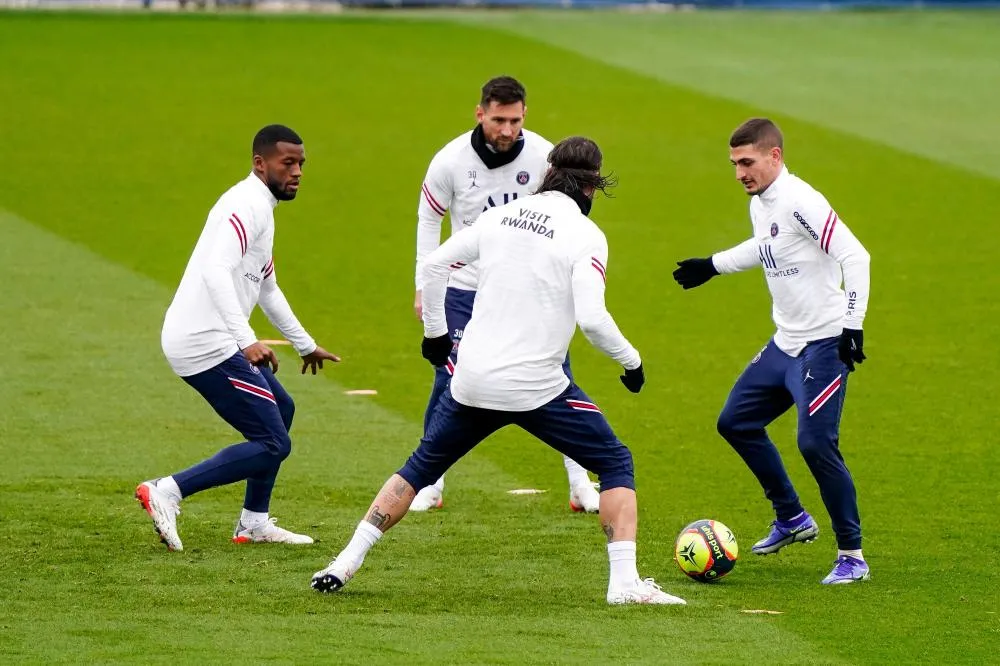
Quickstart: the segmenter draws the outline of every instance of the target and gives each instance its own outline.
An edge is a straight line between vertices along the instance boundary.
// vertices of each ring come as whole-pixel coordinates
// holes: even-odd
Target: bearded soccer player
[[[476,109],[477,126],[451,141],[434,156],[423,181],[418,208],[416,265],[440,244],[443,217],[450,212],[452,235],[470,227],[482,212],[533,193],[540,184],[548,166],[547,158],[553,144],[523,127],[526,111],[526,91],[515,78],[501,76],[490,80],[482,88],[480,102]],[[445,305],[446,318],[454,349],[447,363],[435,370],[435,378],[424,419],[425,430],[435,405],[451,380],[465,328],[471,316],[478,283],[478,270],[475,264],[456,267],[449,281]],[[599,497],[584,468],[570,458],[563,457],[570,487],[569,504],[574,511],[598,512]],[[441,507],[445,479],[441,477],[418,494],[410,510],[423,511]],[[415,310],[418,317],[422,315],[421,295],[422,277],[417,269]],[[572,377],[567,359],[563,366],[568,376]]]
[[[232,538],[235,543],[273,542],[295,544],[313,544],[313,538],[280,528],[269,514],[271,494],[281,464],[291,451],[290,429],[294,412],[294,402],[275,377],[279,362],[273,350],[258,340],[248,321],[258,303],[272,324],[290,341],[303,360],[302,370],[322,368],[324,361],[338,362],[338,358],[315,343],[296,318],[279,286],[272,250],[275,228],[273,212],[279,201],[293,201],[298,191],[305,157],[302,139],[288,127],[273,124],[260,130],[252,142],[252,173],[224,193],[211,210],[162,325],[161,347],[174,372],[206,399],[219,416],[241,434],[244,440],[185,470],[138,485],[135,495],[152,519],[154,527],[169,550],[180,551],[183,547],[176,524],[180,501],[202,490],[246,480],[245,501]]]

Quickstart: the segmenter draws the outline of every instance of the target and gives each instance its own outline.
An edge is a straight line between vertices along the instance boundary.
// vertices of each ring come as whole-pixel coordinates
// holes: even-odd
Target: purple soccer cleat
[[[863,560],[846,555],[842,555],[837,559],[834,567],[830,574],[825,577],[821,582],[828,585],[847,584],[870,579],[870,570],[868,564]]]
[[[798,542],[813,542],[819,533],[819,528],[814,519],[804,511],[799,517],[788,521],[775,520],[771,525],[770,533],[752,546],[752,553],[759,555],[766,555],[776,553],[787,545]]]

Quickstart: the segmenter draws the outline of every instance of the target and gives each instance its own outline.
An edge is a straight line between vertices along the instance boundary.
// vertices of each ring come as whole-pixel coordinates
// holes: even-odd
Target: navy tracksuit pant
[[[221,417],[247,440],[225,448],[212,457],[172,476],[184,497],[206,489],[247,480],[244,509],[266,514],[279,468],[292,449],[289,431],[294,413],[294,403],[269,368],[252,366],[240,351],[227,360],[208,370],[183,379],[203,396]]]
[[[838,338],[828,338],[808,344],[798,357],[791,357],[776,346],[773,340],[754,358],[734,385],[718,420],[718,430],[743,459],[759,481],[779,520],[788,520],[803,511],[802,507],[777,450],[766,433],[765,427],[795,405],[798,416],[798,447],[819,486],[821,495],[832,521],[839,549],[861,549],[861,528],[854,483],[839,449],[839,427],[846,394],[848,370],[838,357]]]

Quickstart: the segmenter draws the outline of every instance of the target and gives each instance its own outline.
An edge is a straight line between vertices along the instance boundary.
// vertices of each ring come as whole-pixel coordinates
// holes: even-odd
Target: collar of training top
[[[272,208],[276,207],[278,201],[267,186],[257,175],[254,171],[251,171],[247,179],[253,186],[253,187],[265,197]]]
[[[781,187],[782,181],[786,179],[789,173],[787,167],[783,165],[779,174],[771,184],[764,191],[759,194],[760,199],[767,204],[771,204],[776,202]]]
[[[519,135],[511,149],[505,152],[499,153],[486,141],[484,131],[481,124],[477,124],[471,135],[471,145],[484,164],[489,170],[505,166],[515,160],[524,148],[524,139],[523,132]]]

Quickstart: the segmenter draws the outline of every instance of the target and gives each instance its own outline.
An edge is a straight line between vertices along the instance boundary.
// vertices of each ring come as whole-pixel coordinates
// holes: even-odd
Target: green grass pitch
[[[1000,100],[1000,15],[993,13],[706,13],[651,16],[598,13],[498,12],[322,18],[0,14],[0,155],[0,247],[3,356],[0,395],[0,655],[4,663],[622,663],[983,664],[997,659],[1000,438],[997,433],[1000,153],[995,114]],[[577,339],[572,350],[576,375],[635,453],[640,503],[639,570],[690,601],[685,608],[608,608],[604,602],[607,562],[597,518],[569,513],[560,457],[515,430],[492,438],[450,472],[443,511],[409,517],[381,542],[344,594],[322,597],[308,590],[309,576],[343,545],[377,488],[415,446],[432,374],[418,353],[420,328],[411,311],[415,212],[423,170],[436,148],[471,125],[479,84],[498,72],[516,74],[529,88],[528,126],[552,139],[583,133],[598,140],[621,183],[615,198],[597,200],[593,214],[610,239],[608,306],[644,357],[650,383],[639,397],[622,390],[614,364]],[[794,445],[794,415],[771,428],[807,507],[823,520],[820,541],[760,560],[748,554],[771,517],[756,482],[713,428],[734,377],[773,332],[764,280],[753,270],[684,294],[669,278],[675,260],[733,246],[749,233],[745,200],[727,162],[726,138],[739,121],[768,113],[784,128],[789,167],[823,191],[873,254],[873,287],[865,338],[869,359],[851,378],[841,445],[858,485],[872,582],[833,590],[819,585],[836,552],[818,492]],[[227,541],[243,495],[239,486],[210,491],[185,502],[180,527],[186,551],[168,554],[130,495],[136,482],[190,465],[235,437],[168,368],[159,351],[159,323],[210,206],[221,192],[248,172],[250,137],[270,121],[290,124],[304,136],[308,160],[299,199],[277,210],[276,256],[282,286],[309,331],[344,362],[319,377],[300,377],[286,347],[280,377],[298,402],[293,453],[283,468],[271,510],[283,523],[319,538],[311,548],[237,547]],[[730,578],[711,586],[687,581],[671,562],[672,540],[685,523],[716,518],[735,530],[744,554]],[[507,495],[519,486],[549,490],[538,496]],[[376,397],[344,396],[347,389],[377,389]]]

